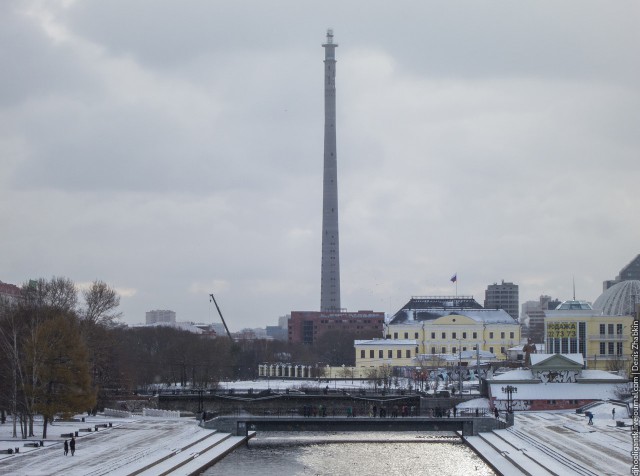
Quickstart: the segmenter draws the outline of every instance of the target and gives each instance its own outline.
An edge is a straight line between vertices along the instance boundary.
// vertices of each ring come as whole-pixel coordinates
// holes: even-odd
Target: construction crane
[[[233,339],[224,319],[222,314],[213,294],[209,294],[210,298],[210,302],[212,301],[215,305],[219,315],[221,319],[227,334],[232,343]]]

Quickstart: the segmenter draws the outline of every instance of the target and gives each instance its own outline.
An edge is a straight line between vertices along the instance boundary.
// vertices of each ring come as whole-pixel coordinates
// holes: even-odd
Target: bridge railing
[[[276,418],[321,418],[328,417],[335,418],[380,418],[380,408],[376,408],[376,413],[374,417],[370,408],[356,407],[328,407],[316,405],[308,405],[300,407],[292,407],[288,406],[278,407],[257,407],[245,408],[241,407],[222,413],[216,413],[215,416],[230,416],[239,417],[248,415]],[[411,409],[404,413],[399,408],[396,412],[392,407],[387,407],[384,418],[449,418],[460,417],[464,418],[475,417],[493,417],[493,413],[488,408],[467,408],[458,410],[454,413],[451,409],[421,409],[417,408]]]

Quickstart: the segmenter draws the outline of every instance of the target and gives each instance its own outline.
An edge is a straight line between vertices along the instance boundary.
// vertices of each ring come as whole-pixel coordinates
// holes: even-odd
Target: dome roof
[[[593,306],[595,310],[599,310],[605,315],[633,315],[636,302],[640,302],[640,280],[627,280],[616,284],[607,290],[596,299]]]

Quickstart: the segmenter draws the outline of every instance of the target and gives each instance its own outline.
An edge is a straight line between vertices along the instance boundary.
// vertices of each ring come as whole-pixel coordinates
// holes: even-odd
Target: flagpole
[[[458,288],[457,281],[458,281],[457,276],[457,271],[451,278],[450,280],[455,283],[455,297],[457,301],[457,286]]]

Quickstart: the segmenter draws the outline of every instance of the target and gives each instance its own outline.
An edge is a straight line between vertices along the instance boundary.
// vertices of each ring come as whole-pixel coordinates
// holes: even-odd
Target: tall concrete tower
[[[333,42],[333,31],[328,29],[326,43],[322,45],[325,50],[324,70],[325,109],[324,142],[323,208],[322,237],[321,290],[321,311],[340,310],[340,276],[339,253],[338,204],[337,169],[336,125],[335,49],[338,45]]]

